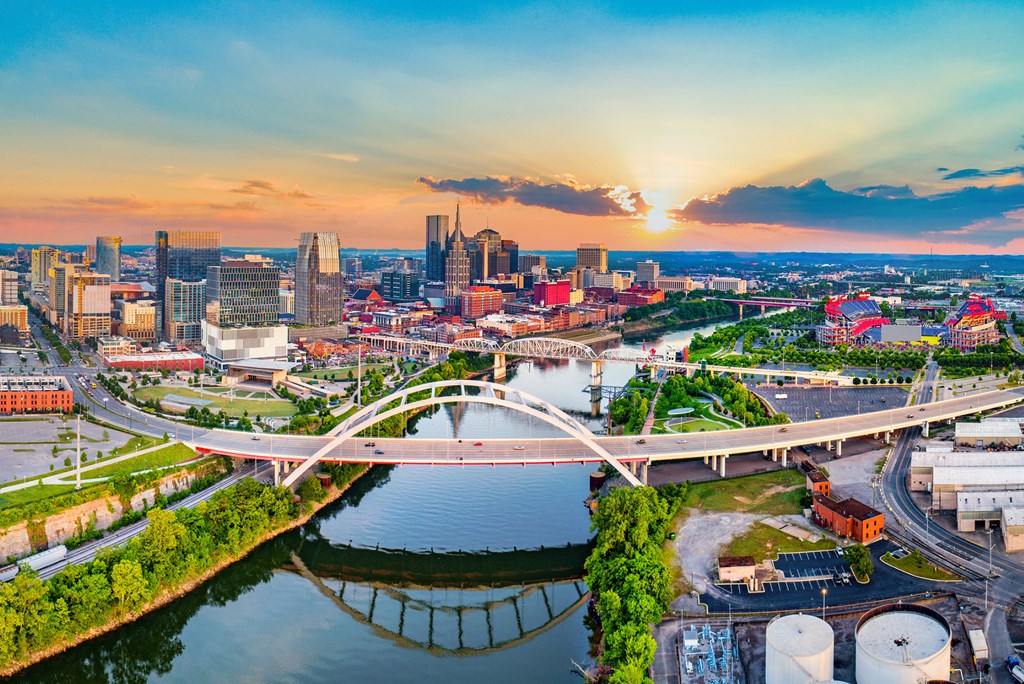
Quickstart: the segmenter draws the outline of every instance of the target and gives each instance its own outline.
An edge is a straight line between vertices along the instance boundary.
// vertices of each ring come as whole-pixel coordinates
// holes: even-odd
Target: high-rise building
[[[98,273],[109,275],[112,282],[120,281],[121,244],[123,240],[118,236],[102,236],[96,238],[95,255],[95,266],[94,270]]]
[[[428,215],[426,219],[426,239],[425,246],[426,280],[431,281],[443,281],[445,277],[445,248],[448,239],[449,219],[448,215]]]
[[[463,319],[474,320],[493,313],[501,313],[503,305],[503,294],[500,290],[487,286],[477,286],[466,287],[460,294],[460,314]]]
[[[79,270],[72,275],[69,284],[67,311],[65,319],[65,331],[68,336],[80,340],[109,336],[111,331],[110,275],[93,273]]]
[[[197,282],[205,279],[207,267],[219,265],[221,257],[221,231],[181,230],[156,231],[156,296],[158,301],[166,304],[158,309],[158,329],[165,333],[173,328],[161,318],[167,310],[166,303],[166,279],[173,279],[185,282]],[[199,340],[198,329],[194,339]]]
[[[0,306],[13,306],[19,304],[18,281],[19,277],[17,272],[6,270],[0,270]]]
[[[163,306],[163,335],[167,341],[182,344],[198,344],[202,336],[202,322],[205,311],[205,281],[186,281],[168,277],[165,282]]]
[[[295,314],[297,324],[317,326],[340,322],[344,314],[338,235],[332,232],[306,232],[301,235],[297,255],[295,274]]]
[[[362,272],[362,260],[358,257],[345,257],[342,261],[344,275],[359,276]]]
[[[533,285],[533,301],[535,305],[547,307],[569,304],[571,287],[568,279],[538,282]]]
[[[604,243],[582,243],[577,249],[576,267],[579,269],[589,268],[598,273],[606,273],[608,270],[608,252]]]
[[[470,277],[471,281],[485,280],[494,277],[498,272],[498,254],[501,250],[502,237],[498,232],[488,227],[479,231],[467,242],[466,246],[470,260]]]
[[[0,344],[18,345],[28,340],[29,336],[28,317],[28,307],[23,305],[0,305]]]
[[[224,326],[237,324],[250,325],[266,325],[277,324],[279,317],[279,291],[280,271],[269,260],[243,259],[232,259],[220,265],[207,267],[206,288],[206,320],[213,325]]]
[[[461,228],[460,209],[457,204],[455,231],[448,237],[445,250],[445,308],[447,313],[457,315],[461,305],[460,294],[470,283],[470,257],[467,249],[466,240]]]
[[[83,253],[84,262],[88,264],[93,264],[96,260],[96,244],[86,245],[86,248]]]
[[[636,281],[649,287],[653,286],[660,274],[660,263],[649,259],[642,262],[637,262]]]
[[[419,281],[418,272],[395,268],[381,271],[381,284],[380,293],[383,298],[392,302],[414,300],[419,298]]]
[[[115,327],[118,335],[140,342],[147,342],[155,340],[157,335],[156,324],[156,311],[158,303],[152,300],[118,300],[114,303],[120,318]]]
[[[72,278],[77,274],[85,270],[85,264],[74,264],[63,262],[56,262],[49,268],[48,289],[48,316],[50,324],[61,329],[65,329],[65,319],[69,308],[68,303],[70,295]]]
[[[519,244],[514,240],[504,238],[501,242],[501,250],[508,254],[508,263],[507,270],[499,270],[498,273],[514,273],[519,272]]]
[[[49,273],[52,265],[59,261],[60,251],[54,248],[46,246],[42,246],[31,250],[31,290],[34,292],[44,292],[48,289],[49,283]]]
[[[533,267],[538,266],[543,269],[546,269],[546,256],[533,254],[523,254],[518,256],[518,268],[519,272],[528,273],[532,272]]]

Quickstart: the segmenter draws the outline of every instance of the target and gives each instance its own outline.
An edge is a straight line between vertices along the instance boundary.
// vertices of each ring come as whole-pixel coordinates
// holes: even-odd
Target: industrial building
[[[10,376],[0,378],[0,415],[22,414],[27,413],[70,412],[74,404],[73,392],[68,380],[62,376]]]
[[[1024,467],[1024,452],[990,452],[984,451],[956,452],[948,451],[942,452],[927,451],[923,452],[914,452],[911,457],[910,478],[910,488],[912,492],[932,492],[934,485],[934,472],[936,468],[963,468],[965,473],[975,469],[999,469],[1016,466]],[[944,481],[948,481],[948,476],[944,475]]]
[[[756,562],[753,556],[720,556],[718,559],[718,574],[720,582],[744,582],[754,577],[756,569]]]
[[[879,538],[884,531],[884,514],[857,500],[852,498],[839,501],[821,494],[816,494],[813,498],[812,518],[815,523],[832,531],[838,536],[854,539],[860,543],[867,544]]]
[[[1015,420],[1009,420],[987,419],[978,423],[962,422],[956,422],[954,442],[957,446],[967,446],[980,448],[997,446],[1014,447],[1021,445],[1022,435],[1020,423]]]

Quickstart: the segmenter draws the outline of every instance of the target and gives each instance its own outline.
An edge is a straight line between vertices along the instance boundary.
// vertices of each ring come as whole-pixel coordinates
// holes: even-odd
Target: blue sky
[[[0,229],[20,240],[123,232],[129,242],[150,241],[153,230],[172,225],[220,226],[230,244],[288,244],[301,229],[332,228],[352,246],[418,246],[425,213],[451,213],[458,192],[470,230],[489,223],[537,248],[566,248],[585,240],[662,249],[794,248],[877,251],[881,239],[891,251],[1023,251],[1022,230],[1024,143],[1024,7],[1018,3],[842,3],[841,9],[814,3],[696,3],[637,6],[625,3],[526,4],[182,3],[155,9],[140,3],[6,3],[0,24],[0,166],[7,182],[0,190]],[[914,197],[875,189],[906,186]],[[500,192],[474,192],[483,184]]]

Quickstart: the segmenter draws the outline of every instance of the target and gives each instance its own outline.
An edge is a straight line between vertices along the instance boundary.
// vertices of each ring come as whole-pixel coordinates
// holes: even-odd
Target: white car
[[[513,448],[514,450],[519,451],[525,450],[525,447],[522,445],[515,445]]]

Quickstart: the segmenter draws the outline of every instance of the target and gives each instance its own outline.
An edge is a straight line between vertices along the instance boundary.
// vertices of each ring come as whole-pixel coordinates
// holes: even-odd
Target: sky
[[[84,243],[99,235],[121,234],[128,244],[151,244],[155,229],[219,228],[227,246],[292,247],[303,230],[337,230],[345,247],[421,248],[426,214],[453,214],[458,199],[466,233],[490,226],[529,249],[569,249],[581,242],[605,242],[610,249],[1024,254],[1024,3],[680,2],[661,5],[630,2],[520,3],[174,2],[9,2],[0,9],[0,242]]]

